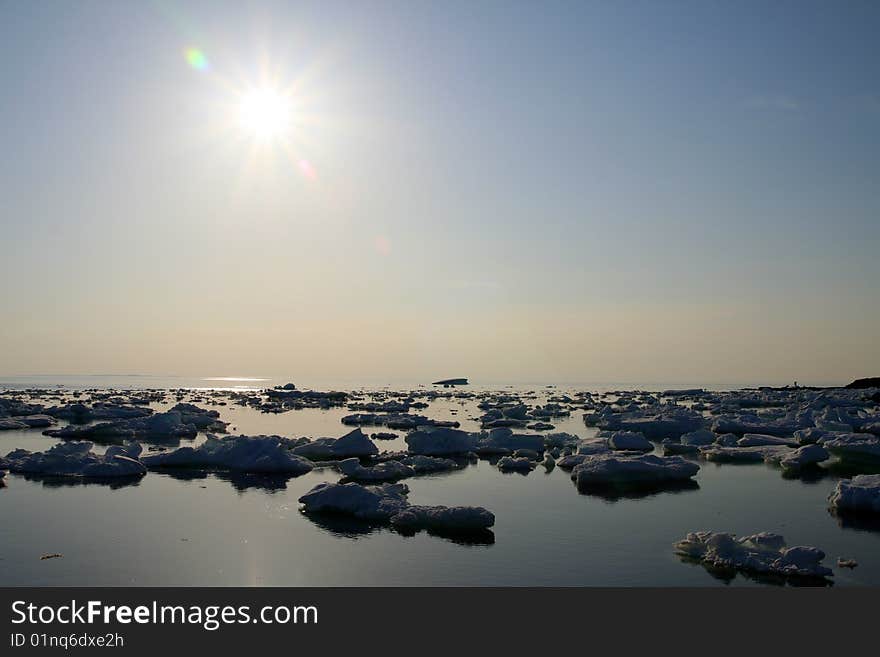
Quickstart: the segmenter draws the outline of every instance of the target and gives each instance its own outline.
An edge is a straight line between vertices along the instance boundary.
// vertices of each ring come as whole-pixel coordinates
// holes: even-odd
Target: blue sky
[[[880,7],[870,2],[372,2],[354,3],[88,2],[4,3],[0,25],[0,140],[8,156],[0,160],[3,303],[1,374],[128,372],[190,374],[429,377],[452,373],[493,380],[838,381],[880,370],[877,246],[880,242],[880,61],[876,44]],[[291,104],[302,120],[288,140],[255,148],[234,124],[238,89],[260,82],[261,65],[297,88]],[[206,54],[208,70],[190,68],[183,53],[194,46]],[[302,160],[315,169],[313,180],[296,168]]]

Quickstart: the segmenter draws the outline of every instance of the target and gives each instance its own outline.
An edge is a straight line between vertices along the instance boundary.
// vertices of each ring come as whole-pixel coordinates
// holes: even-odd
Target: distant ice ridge
[[[4,459],[0,459],[0,469],[7,469],[16,473],[50,476],[67,477],[96,478],[130,477],[144,475],[148,470],[138,458],[142,448],[137,444],[109,447],[104,454],[97,454],[91,451],[93,446],[92,442],[70,442],[57,444],[44,452],[32,452],[22,449],[13,450]]]
[[[783,536],[774,533],[764,532],[739,538],[729,533],[705,531],[689,533],[686,538],[675,544],[676,551],[683,556],[700,561],[709,568],[739,570],[752,573],[778,575],[786,577],[803,577],[822,578],[832,575],[831,569],[822,565],[825,553],[818,548],[805,546],[787,547]]]

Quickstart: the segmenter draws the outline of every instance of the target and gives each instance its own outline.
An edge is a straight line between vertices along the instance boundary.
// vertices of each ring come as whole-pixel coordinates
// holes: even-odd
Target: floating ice
[[[628,456],[618,456],[594,456],[586,458],[572,470],[571,476],[579,486],[596,485],[635,484],[655,484],[687,480],[696,475],[700,468],[697,464],[676,456],[663,457],[654,455]]]
[[[390,518],[391,524],[396,527],[415,530],[422,529],[444,532],[477,532],[489,529],[495,522],[495,516],[485,508],[479,507],[415,506],[411,505]]]
[[[425,529],[453,533],[460,532],[464,533],[485,531],[494,524],[495,518],[492,513],[481,507],[414,506],[406,501],[409,490],[405,484],[386,484],[378,486],[364,486],[354,483],[339,484],[323,483],[318,485],[299,499],[306,513],[326,513],[346,515],[372,522],[382,523],[389,522],[396,528],[410,530]]]
[[[401,459],[402,463],[412,468],[415,474],[426,474],[435,473],[459,469],[461,466],[456,461],[449,459],[425,456],[423,455],[415,455],[406,457]]]
[[[295,455],[314,460],[327,460],[352,457],[363,458],[373,456],[379,453],[379,449],[360,428],[356,428],[347,434],[337,439],[331,438],[320,438],[295,447],[292,451]]]
[[[669,437],[676,438],[685,433],[696,431],[704,426],[706,421],[700,413],[686,408],[674,407],[650,407],[645,410],[606,415],[597,423],[600,427],[612,430],[622,430],[642,433],[647,439],[661,440]],[[660,408],[659,412],[652,412]]]
[[[788,472],[797,472],[804,468],[817,464],[830,458],[830,453],[823,447],[819,445],[807,445],[797,449],[792,453],[784,456],[779,462],[782,468]]]
[[[734,534],[702,531],[689,533],[685,539],[675,544],[676,551],[683,556],[700,561],[709,568],[718,569],[740,570],[753,573],[778,575],[788,577],[805,577],[820,578],[832,575],[831,569],[820,565],[826,554],[818,548],[801,546],[787,548],[784,538],[780,535],[766,532],[740,538],[736,538]]]
[[[385,461],[365,468],[357,458],[350,458],[338,462],[336,467],[347,477],[356,481],[392,481],[413,476],[415,473],[414,469],[396,460]]]
[[[20,429],[48,427],[56,424],[56,419],[48,415],[42,414],[17,416],[13,418],[0,418],[0,430],[7,429]]]
[[[747,433],[737,441],[737,445],[741,447],[775,446],[775,445],[792,446],[796,444],[795,441],[765,434],[757,434]]]
[[[68,405],[52,407],[45,410],[45,413],[59,419],[63,419],[73,423],[80,424],[100,420],[123,420],[146,417],[154,414],[151,408],[137,406],[129,406],[116,404],[96,403],[91,407],[81,403],[73,403]]]
[[[536,466],[536,462],[529,458],[525,457],[516,457],[504,456],[497,463],[497,468],[503,472],[513,472],[528,473]]]
[[[537,435],[514,434],[509,427],[492,428],[486,436],[480,438],[473,450],[480,455],[509,454],[520,449],[525,449],[543,453],[545,437]]]
[[[577,455],[588,455],[605,454],[609,453],[611,449],[606,438],[595,438],[582,441],[578,444]]]
[[[839,511],[880,513],[880,474],[865,474],[855,476],[851,479],[839,481],[835,489],[829,497],[829,503],[832,509]]]
[[[227,424],[218,420],[216,411],[205,411],[200,414],[190,410],[198,408],[185,404],[178,404],[185,407],[184,411],[173,410],[144,417],[100,423],[88,426],[69,425],[61,429],[44,431],[45,435],[68,440],[79,440],[88,439],[98,441],[123,438],[134,439],[143,439],[194,438],[200,430],[213,430],[224,431]]]
[[[874,464],[880,462],[880,439],[869,434],[851,434],[838,434],[832,439],[826,438],[823,442],[824,447],[831,453],[843,461]]]
[[[654,447],[652,443],[647,440],[643,434],[639,432],[623,431],[616,431],[608,440],[609,447],[614,450],[639,451],[653,451]]]
[[[738,435],[753,434],[760,434],[784,437],[793,435],[794,432],[812,425],[804,426],[800,423],[794,421],[765,419],[753,414],[747,414],[733,417],[727,416],[721,417],[715,420],[712,425],[712,431],[716,433],[733,433]]]
[[[419,429],[408,434],[405,439],[410,453],[431,456],[442,456],[454,454],[464,454],[475,450],[479,435],[455,429],[431,427],[420,427]]]
[[[153,454],[143,457],[142,462],[150,468],[163,467],[211,468],[218,468],[251,473],[282,473],[294,475],[303,474],[313,469],[311,462],[292,453],[285,443],[285,439],[275,436],[231,436],[218,439],[210,434],[206,442],[197,447],[182,447],[172,451]]]
[[[576,445],[580,440],[578,436],[569,433],[559,432],[544,436],[544,444],[545,448],[562,448]]]
[[[723,463],[758,463],[768,461],[776,463],[794,450],[783,445],[764,446],[736,447],[710,446],[702,449],[700,453],[701,457],[709,461]]]
[[[32,452],[22,449],[13,450],[5,457],[3,465],[12,472],[48,476],[95,478],[128,477],[144,475],[147,470],[143,463],[137,460],[141,450],[140,445],[112,446],[103,454],[97,454],[91,451],[93,444],[89,442],[69,442],[57,444],[45,452]]]
[[[696,445],[680,443],[674,439],[666,439],[661,443],[664,455],[678,455],[699,454],[701,447]]]
[[[683,445],[692,446],[700,446],[709,445],[715,442],[717,438],[716,434],[706,429],[699,429],[699,430],[683,434],[680,439],[680,443]]]
[[[364,520],[384,522],[389,520],[409,505],[406,499],[409,489],[405,484],[386,484],[378,486],[364,486],[354,483],[339,484],[323,483],[318,485],[298,499],[304,506],[304,511],[318,513],[335,513],[352,516]]]

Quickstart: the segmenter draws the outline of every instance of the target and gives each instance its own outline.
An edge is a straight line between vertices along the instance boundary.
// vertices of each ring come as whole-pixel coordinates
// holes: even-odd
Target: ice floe
[[[707,568],[714,569],[740,571],[762,575],[773,575],[798,578],[822,578],[832,575],[831,569],[821,564],[826,554],[818,548],[802,546],[787,547],[784,539],[781,535],[765,532],[739,538],[733,534],[720,532],[702,531],[688,533],[687,537],[675,544],[676,551],[682,556],[703,563]]]
[[[472,453],[476,448],[479,435],[456,429],[431,427],[420,427],[419,429],[408,434],[405,439],[410,453],[429,456],[441,456]]]
[[[831,456],[829,452],[822,446],[813,444],[800,447],[793,452],[782,457],[779,462],[780,466],[787,472],[795,473],[824,461],[828,460]]]
[[[700,468],[698,464],[676,456],[667,457],[652,455],[629,456],[608,455],[604,456],[587,456],[572,469],[571,476],[579,487],[592,485],[601,486],[627,484],[634,485],[663,483],[688,480],[697,474]]]
[[[378,486],[365,486],[355,483],[335,484],[323,482],[299,498],[306,513],[326,513],[347,515],[358,519],[376,522],[387,522],[396,527],[412,530],[426,529],[444,532],[477,532],[486,530],[494,525],[495,518],[492,513],[481,507],[418,506],[409,504],[407,497],[409,490],[405,484],[386,484]]]
[[[503,472],[513,472],[528,473],[537,465],[536,461],[526,457],[518,457],[504,456],[497,461],[497,468]]]
[[[141,449],[139,445],[111,446],[103,455],[92,452],[93,442],[68,442],[57,444],[44,452],[32,452],[22,449],[13,450],[0,462],[0,466],[15,473],[61,477],[105,478],[141,476],[147,472],[145,465],[138,459]]]
[[[880,439],[870,434],[851,434],[838,434],[833,437],[826,437],[822,443],[829,452],[843,461],[859,463],[876,464],[880,463]]]
[[[299,457],[290,451],[284,439],[277,436],[232,436],[220,438],[209,435],[208,439],[198,447],[182,447],[172,451],[147,455],[142,458],[143,463],[151,468],[216,468],[255,473],[283,473],[293,475],[303,474],[312,470],[313,466],[309,460]]]
[[[535,452],[544,452],[545,437],[538,435],[515,434],[510,428],[504,427],[489,430],[487,435],[480,437],[472,451],[482,455],[498,455],[509,454],[521,449],[531,450]]]
[[[352,457],[361,458],[371,457],[379,453],[379,449],[359,427],[339,438],[319,438],[294,447],[293,454],[312,460],[322,460],[343,459]]]
[[[478,532],[489,529],[495,522],[494,514],[482,507],[465,507],[423,506],[411,505],[394,515],[390,519],[391,524],[396,527],[414,530],[424,529],[442,532]]]
[[[365,468],[357,458],[348,458],[337,463],[338,470],[348,478],[357,481],[394,481],[416,475],[414,469],[396,460],[385,461]]]
[[[652,443],[646,439],[644,435],[640,432],[626,431],[615,431],[608,440],[608,446],[613,450],[638,451],[653,451],[654,447]]]
[[[833,510],[841,512],[866,512],[880,514],[880,474],[863,474],[855,476],[851,479],[839,481],[835,489],[829,497],[829,505]]]

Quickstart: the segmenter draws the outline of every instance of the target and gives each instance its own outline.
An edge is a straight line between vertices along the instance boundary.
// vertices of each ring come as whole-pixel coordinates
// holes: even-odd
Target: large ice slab
[[[456,429],[431,427],[420,427],[419,429],[408,434],[405,439],[409,453],[430,456],[442,456],[467,453],[475,450],[479,435]]]
[[[851,479],[839,481],[835,489],[829,497],[829,504],[835,511],[880,513],[880,474],[864,474],[855,476]]]
[[[319,438],[294,447],[292,451],[296,455],[312,460],[322,460],[343,459],[352,457],[361,458],[371,457],[379,453],[379,449],[373,442],[359,427],[337,439],[333,438]]]
[[[214,468],[253,473],[282,473],[296,475],[303,474],[314,468],[311,462],[292,453],[288,448],[284,439],[277,436],[232,436],[221,438],[209,436],[205,443],[197,447],[182,447],[172,451],[153,454],[143,457],[144,464],[151,468],[164,467]]]
[[[0,466],[16,473],[63,477],[106,478],[141,476],[147,472],[145,465],[138,459],[141,449],[139,445],[113,446],[107,449],[104,454],[98,454],[92,451],[93,444],[89,442],[69,442],[57,444],[44,452],[32,452],[22,449],[13,450],[4,459],[0,460]]]
[[[652,455],[630,456],[615,456],[592,456],[586,458],[572,469],[571,477],[579,486],[629,484],[656,484],[688,480],[697,474],[700,468],[697,464],[677,456],[660,456]]]
[[[786,577],[803,577],[822,578],[832,574],[831,569],[821,564],[826,554],[818,548],[805,546],[787,547],[784,538],[780,535],[766,532],[738,538],[733,534],[720,532],[700,531],[688,533],[687,537],[675,544],[676,551],[683,556],[700,561],[708,567],[722,569],[740,570],[753,573],[778,575]]]

